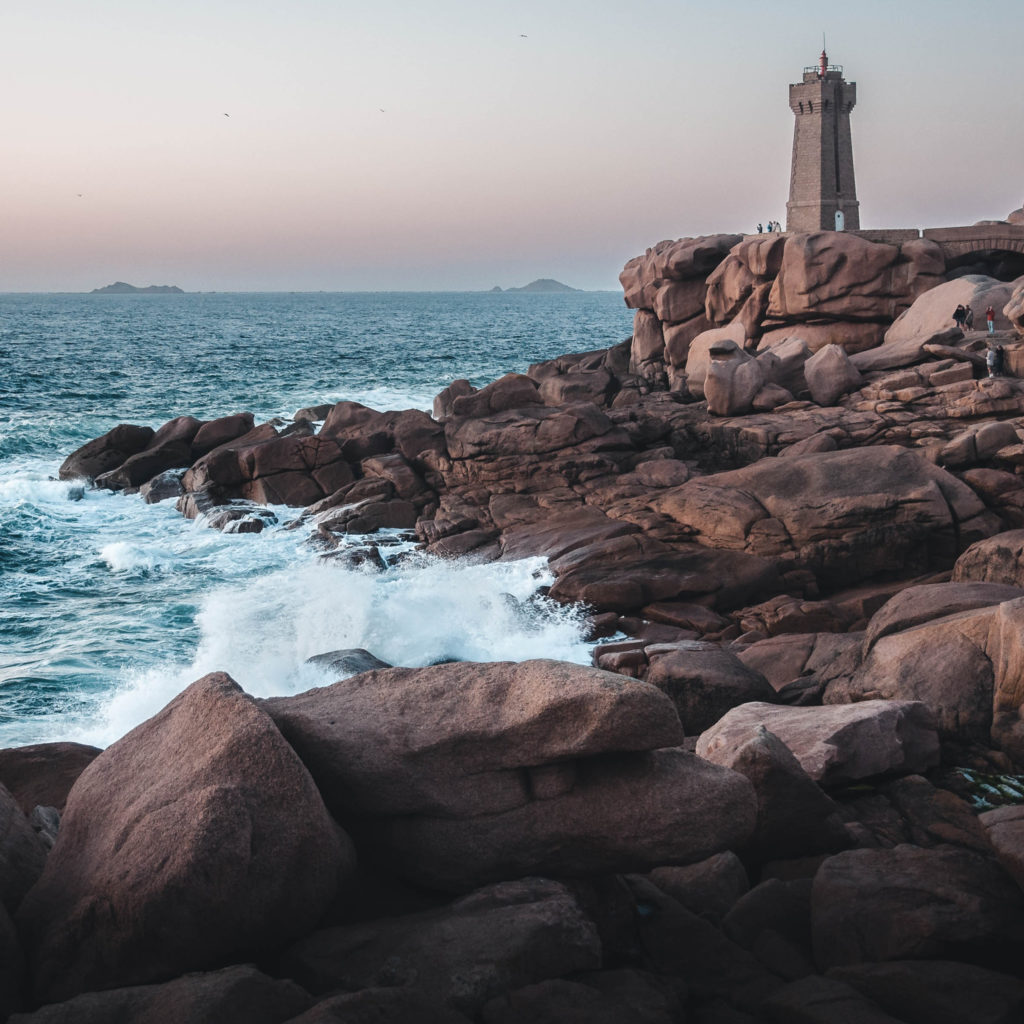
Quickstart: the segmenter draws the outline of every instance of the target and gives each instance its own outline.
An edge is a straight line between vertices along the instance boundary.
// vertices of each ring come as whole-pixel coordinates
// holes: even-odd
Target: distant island
[[[104,287],[93,289],[91,294],[184,294],[183,290],[177,286],[161,285],[152,285],[145,287],[139,287],[119,281]]]
[[[522,287],[513,287],[504,290],[508,292],[555,293],[580,291],[580,289],[574,288],[552,279],[538,279]],[[501,287],[496,286],[490,291],[495,292],[502,292]]]

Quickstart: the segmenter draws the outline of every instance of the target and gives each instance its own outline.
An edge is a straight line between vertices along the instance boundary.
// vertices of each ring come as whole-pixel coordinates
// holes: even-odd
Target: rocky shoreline
[[[257,424],[245,413],[205,423],[184,415],[156,430],[123,424],[67,457],[60,476],[164,500],[215,528],[258,533],[276,505],[292,506],[326,556],[374,564],[379,528],[403,529],[438,557],[549,558],[552,599],[589,606],[594,667],[547,661],[389,668],[363,652],[323,652],[352,677],[300,695],[257,701],[223,673],[206,676],[106,751],[59,743],[0,751],[3,878],[1,1005],[13,1022],[524,1022],[1017,1022],[1024,1013],[1024,387],[1024,278],[1010,283],[947,262],[926,238],[892,244],[833,233],[662,242],[625,266],[621,281],[636,318],[633,337],[612,349],[561,356],[478,389],[455,380],[426,412],[378,412],[348,401],[299,411],[292,422]],[[957,303],[997,308],[994,336],[949,327]],[[1007,376],[985,376],[988,343],[1005,345]]]

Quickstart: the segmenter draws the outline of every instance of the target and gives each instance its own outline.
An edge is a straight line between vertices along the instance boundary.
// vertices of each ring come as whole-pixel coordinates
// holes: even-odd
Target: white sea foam
[[[160,709],[191,682],[210,671],[227,671],[248,693],[262,697],[298,692],[337,679],[305,661],[313,655],[346,648],[364,648],[393,665],[422,666],[446,659],[489,661],[550,657],[582,663],[589,662],[589,650],[582,638],[582,618],[579,611],[536,598],[538,588],[550,580],[543,558],[507,563],[474,564],[424,558],[385,573],[361,572],[321,563],[276,570],[235,585],[218,587],[203,598],[197,618],[201,638],[192,660],[186,664],[168,664],[127,673],[98,720],[82,728],[76,738],[99,744],[109,743]]]

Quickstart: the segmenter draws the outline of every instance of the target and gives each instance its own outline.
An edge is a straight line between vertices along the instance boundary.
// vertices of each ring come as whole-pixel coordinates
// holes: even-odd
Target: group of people
[[[974,322],[974,310],[968,305],[958,304],[953,314],[954,325],[962,330],[972,330]],[[995,310],[990,304],[985,311],[988,332],[991,336],[994,332]]]
[[[778,221],[774,220],[767,221],[767,228],[764,227],[762,223],[757,223],[757,231],[759,234],[767,231],[768,233],[777,232],[782,232],[782,226]]]

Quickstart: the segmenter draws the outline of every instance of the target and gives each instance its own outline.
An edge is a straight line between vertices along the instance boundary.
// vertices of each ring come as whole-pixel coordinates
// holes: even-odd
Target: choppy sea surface
[[[478,385],[565,352],[605,347],[628,337],[632,320],[617,292],[564,294],[426,293],[91,295],[0,294],[0,746],[68,739],[106,745],[152,714],[208,670],[226,670],[251,694],[262,696],[300,691],[332,680],[304,662],[313,654],[361,646],[394,665],[421,666],[446,658],[496,660],[551,657],[580,662],[589,660],[579,612],[536,597],[549,578],[543,559],[490,565],[416,558],[382,572],[346,569],[322,559],[303,531],[283,529],[295,511],[279,509],[279,525],[258,535],[223,534],[182,518],[171,501],[148,506],[137,496],[116,495],[57,480],[58,467],[68,453],[122,421],[157,426],[184,413],[207,419],[248,409],[261,421],[311,404],[348,399],[380,409],[429,408],[435,393],[460,376]]]

